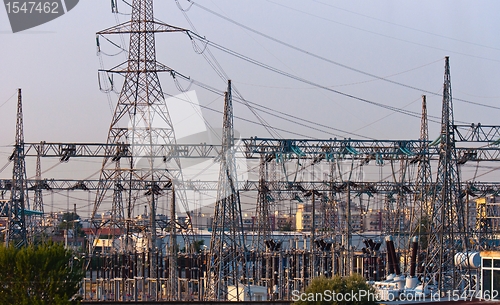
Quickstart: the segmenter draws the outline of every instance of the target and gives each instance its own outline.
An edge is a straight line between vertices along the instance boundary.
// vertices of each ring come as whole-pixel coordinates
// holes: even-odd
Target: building
[[[199,213],[193,213],[191,216],[191,220],[193,229],[204,230],[208,230],[212,228],[213,217],[207,214]]]
[[[363,220],[363,228],[365,232],[368,231],[382,231],[382,211],[380,210],[375,210],[369,209],[366,213]]]
[[[492,238],[497,234],[500,228],[500,197],[490,196],[492,197],[481,197],[475,200],[476,204],[475,207],[475,211],[469,211],[468,219],[471,226],[475,223],[475,227],[477,231],[482,233],[491,235],[488,237]]]
[[[299,232],[306,232],[311,231],[312,227],[312,204],[298,204],[295,220],[296,220],[296,230]],[[316,211],[316,215],[321,214]]]
[[[295,215],[281,215],[277,214],[275,217],[276,223],[276,230],[281,231],[295,231],[296,229],[296,219]]]

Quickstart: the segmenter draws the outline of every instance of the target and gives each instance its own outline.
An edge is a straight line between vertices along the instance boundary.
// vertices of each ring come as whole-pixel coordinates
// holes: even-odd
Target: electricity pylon
[[[182,178],[180,160],[176,155],[166,156],[161,151],[161,145],[176,144],[174,129],[159,80],[158,72],[167,72],[174,75],[174,70],[156,60],[155,32],[183,32],[183,29],[155,21],[153,11],[153,0],[133,0],[132,6],[131,20],[97,33],[98,37],[102,35],[128,33],[130,37],[128,60],[112,69],[100,72],[124,74],[125,78],[109,129],[107,143],[117,145],[106,149],[106,156],[103,161],[100,179],[100,186],[97,193],[92,216],[94,220],[109,188],[114,190],[111,210],[112,214],[107,226],[121,228],[128,235],[134,205],[147,205],[149,209],[149,225],[146,231],[149,241],[148,250],[154,250],[158,245],[156,239],[156,209],[158,198],[171,190],[172,183],[177,184]],[[132,179],[146,181],[148,186],[142,191],[125,190],[121,183]],[[124,251],[132,250],[128,236],[122,245]],[[185,196],[180,195],[180,200],[185,204]]]
[[[457,252],[467,252],[468,248],[468,230],[464,218],[464,203],[461,197],[460,177],[455,146],[454,124],[449,57],[446,57],[443,90],[442,114],[437,177],[433,194],[432,216],[430,220],[430,229],[426,267],[432,280],[437,284],[438,289],[442,292],[459,288],[461,278],[454,263],[454,257]]]
[[[246,280],[246,253],[245,240],[242,225],[242,220],[240,200],[237,188],[237,181],[235,157],[232,102],[231,93],[231,84],[229,80],[225,99],[222,146],[219,181],[213,221],[209,255],[207,265],[207,278],[205,300],[227,300],[229,292],[228,286],[232,286],[232,293],[240,301],[240,290],[244,289],[242,280]]]
[[[430,220],[432,216],[432,180],[431,166],[429,154],[428,118],[427,113],[427,105],[426,96],[422,95],[422,110],[420,132],[420,154],[410,162],[413,163],[417,163],[417,175],[415,183],[415,188],[416,192],[414,196],[414,203],[411,216],[411,226],[410,231],[414,236],[418,236],[419,246],[422,252],[427,252],[429,239],[428,234],[432,228]],[[426,271],[422,267],[416,272],[422,272],[426,275]]]
[[[256,251],[266,251],[265,242],[269,240],[271,231],[270,220],[270,211],[269,200],[270,191],[267,185],[268,178],[267,171],[267,166],[266,155],[262,154],[260,155],[259,176],[259,183],[258,196],[255,216],[254,231],[256,234],[252,240],[252,249]]]
[[[35,176],[36,182],[34,186],[34,191],[33,210],[34,214],[31,218],[31,231],[30,233],[34,240],[44,229],[43,222],[44,207],[43,204],[43,198],[42,189],[46,187],[41,177],[42,172],[41,169],[41,152],[43,144],[42,142],[37,148],[36,167]]]
[[[24,148],[23,115],[22,108],[22,98],[21,89],[18,89],[17,117],[16,122],[16,130],[15,147],[10,159],[13,163],[13,171],[10,201],[5,205],[6,209],[2,209],[2,213],[5,211],[8,220],[7,223],[5,237],[5,245],[8,246],[12,243],[18,247],[28,244],[28,232],[31,231],[28,227],[28,221],[25,211],[29,207],[26,183],[26,170]]]

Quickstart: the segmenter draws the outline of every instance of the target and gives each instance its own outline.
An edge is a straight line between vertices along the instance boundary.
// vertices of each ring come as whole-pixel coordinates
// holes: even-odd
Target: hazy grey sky
[[[293,46],[346,66],[419,89],[435,92],[437,96],[428,95],[429,115],[439,116],[444,57],[450,55],[453,98],[497,106],[500,59],[500,41],[495,30],[500,28],[497,14],[500,4],[495,1],[321,1],[202,1],[201,5],[228,18]],[[108,0],[84,0],[64,16],[28,31],[12,35],[5,11],[0,9],[2,81],[0,85],[0,103],[5,102],[20,86],[24,92],[26,141],[105,141],[111,113],[106,95],[99,92],[96,70],[101,67],[96,52],[95,32],[116,24]],[[211,52],[232,80],[235,86],[247,100],[292,115],[345,131],[376,138],[418,138],[419,119],[396,113],[276,74],[212,48]],[[318,59],[279,44],[221,18],[195,5],[185,12],[199,34],[220,45],[268,65],[308,81],[374,102],[420,113],[420,97],[424,92],[389,83]],[[195,53],[188,37],[183,34],[158,34],[157,39],[158,59],[184,75],[223,91],[226,85],[214,72],[203,56]],[[455,101],[455,115],[457,121],[494,123],[498,111]],[[155,11],[157,18],[170,24],[192,29],[175,1],[155,1]],[[266,114],[261,114],[272,125],[311,137],[350,136],[316,125],[322,132],[292,124]],[[3,131],[0,144],[9,144],[13,137],[15,98],[2,107],[1,116]],[[203,104],[221,111],[223,99],[193,85]],[[255,125],[236,120],[234,125],[245,135],[270,136]],[[167,94],[178,94],[170,76],[162,76],[163,86]],[[257,122],[244,105],[235,105],[235,115]],[[102,56],[105,69],[126,58],[124,53],[114,57]],[[220,127],[220,115],[204,110],[214,126]],[[114,54],[119,50],[101,40],[103,53]],[[124,2],[118,1],[120,11],[126,13],[130,10]],[[188,1],[180,0],[179,4],[184,8],[190,7]],[[279,132],[284,138],[301,136]],[[121,22],[130,16],[118,15]],[[431,132],[436,130],[436,124],[431,124]],[[119,42],[119,37],[109,37]]]
[[[283,138],[327,138],[340,137],[390,139],[418,139],[420,127],[421,94],[427,94],[430,120],[439,121],[445,56],[450,56],[451,75],[456,121],[462,123],[498,124],[500,89],[500,41],[498,37],[500,1],[291,1],[273,0],[203,1],[191,7],[186,0],[179,0],[180,9],[173,0],[156,0],[155,15],[161,21],[195,31],[212,42],[305,81],[301,82],[259,67],[198,42],[197,47],[204,50],[203,54],[196,53],[187,35],[167,33],[157,35],[157,60],[195,80],[224,92],[226,84],[214,71],[206,58],[220,65],[244,98],[251,102],[270,108],[265,110],[283,117],[290,116],[287,121],[265,113],[259,113]],[[96,55],[96,32],[127,20],[130,9],[124,2],[118,0],[120,14],[112,15],[109,0],[82,0],[75,8],[60,18],[30,30],[12,34],[5,10],[0,7],[0,120],[1,124],[0,145],[6,147],[14,142],[16,88],[23,88],[25,138],[27,142],[105,142],[117,94],[111,94],[111,105],[107,95],[99,91],[97,73],[102,59],[103,68],[109,68],[126,59],[126,54],[101,39],[101,51],[117,56]],[[193,84],[189,89],[196,90],[201,105],[222,112],[223,98]],[[244,136],[272,137],[262,126],[235,118],[235,128]],[[203,116],[212,127],[219,128],[223,122],[221,114],[203,108]],[[259,122],[246,106],[235,103],[235,116],[255,122]],[[162,75],[162,87],[167,94],[176,95],[180,93],[170,76]],[[375,105],[374,103],[415,112],[417,117],[400,114]],[[430,138],[438,137],[439,124],[430,122]],[[10,155],[11,148],[3,148],[0,157]],[[121,79],[117,75],[114,79],[119,92]],[[357,98],[350,98],[324,88],[335,90]],[[188,88],[189,82],[180,80],[181,87]],[[109,37],[120,44],[120,37]],[[258,35],[255,31],[263,33],[272,39]],[[494,106],[483,107],[468,102]]]

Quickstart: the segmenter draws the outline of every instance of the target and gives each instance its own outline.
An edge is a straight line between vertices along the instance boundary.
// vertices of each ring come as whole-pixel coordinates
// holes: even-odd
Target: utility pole
[[[347,183],[347,212],[346,210],[347,216],[347,232],[346,245],[345,245],[347,249],[347,270],[346,275],[351,275],[353,272],[353,264],[352,259],[353,259],[351,251],[351,241],[352,237],[351,226],[351,183],[349,180]]]
[[[73,220],[73,246],[72,248],[76,250],[77,232],[76,227],[76,223],[80,221],[77,218],[76,208],[76,204],[74,204],[73,215],[74,213]]]
[[[316,271],[317,267],[315,263],[316,258],[315,253],[315,245],[314,247],[316,236],[315,237],[316,227],[316,217],[315,190],[312,190],[312,208],[311,210],[312,218],[310,241],[311,261],[311,275],[313,279],[316,275]]]

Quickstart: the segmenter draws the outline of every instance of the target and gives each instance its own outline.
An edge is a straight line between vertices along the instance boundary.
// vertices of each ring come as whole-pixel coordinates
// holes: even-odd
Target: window
[[[482,278],[481,282],[482,282],[481,288],[483,296],[483,299],[492,299],[490,298],[500,299],[500,259],[482,258]]]

